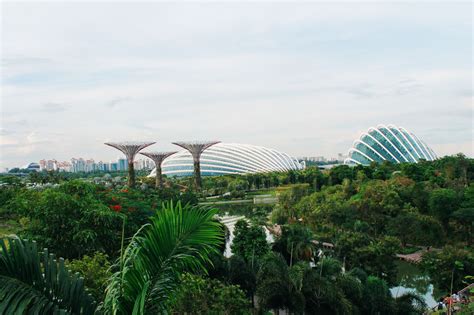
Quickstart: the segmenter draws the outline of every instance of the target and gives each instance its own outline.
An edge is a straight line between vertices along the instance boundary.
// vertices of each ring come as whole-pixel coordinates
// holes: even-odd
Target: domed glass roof
[[[408,132],[405,128],[392,125],[377,125],[379,126],[369,128],[367,132],[362,133],[359,139],[355,140],[352,147],[349,151],[345,164],[360,164],[367,165],[373,162],[382,162],[386,160],[395,163],[401,163],[408,162],[415,163],[422,159],[430,161],[436,159],[437,155],[433,151],[426,143],[417,138],[413,133]]]
[[[201,171],[201,176],[209,176],[229,174],[238,174],[296,170],[303,169],[304,165],[293,158],[286,154],[275,150],[253,145],[232,143],[218,143],[205,150],[202,154],[200,159]],[[182,150],[177,153],[165,159],[162,165],[162,173],[168,176],[189,176],[193,174],[193,160],[191,154],[186,150]],[[155,170],[149,175],[154,176]]]

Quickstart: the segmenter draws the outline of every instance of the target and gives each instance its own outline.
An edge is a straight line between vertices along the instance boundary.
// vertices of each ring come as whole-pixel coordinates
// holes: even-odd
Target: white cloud
[[[3,8],[1,127],[10,131],[7,141],[29,148],[27,152],[8,145],[8,154],[1,154],[2,166],[20,165],[41,158],[65,159],[74,156],[91,156],[97,158],[114,158],[115,154],[102,145],[103,139],[158,139],[162,148],[171,149],[169,142],[178,139],[209,138],[271,146],[294,155],[333,155],[347,150],[359,131],[379,123],[392,123],[406,127],[444,154],[456,153],[458,148],[468,155],[474,154],[465,144],[473,125],[466,116],[466,103],[472,102],[471,17],[467,5],[435,4],[352,4],[290,3],[194,4],[146,3],[105,4],[90,2],[80,3],[6,3]],[[453,145],[446,146],[445,132],[452,132],[453,127],[460,139],[452,138]],[[52,145],[45,146],[26,140],[33,130],[36,141],[45,140]]]

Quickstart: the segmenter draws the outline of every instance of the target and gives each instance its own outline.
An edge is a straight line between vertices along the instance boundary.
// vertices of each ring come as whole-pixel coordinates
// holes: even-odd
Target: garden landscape
[[[314,165],[301,171],[208,177],[203,178],[202,190],[196,190],[192,178],[165,178],[163,187],[155,187],[154,178],[139,176],[136,188],[128,187],[123,172],[113,182],[111,175],[83,174],[84,178],[51,172],[33,172],[25,177],[6,175],[1,177],[1,219],[2,248],[0,254],[0,314],[19,314],[27,310],[46,315],[61,311],[72,314],[147,314],[151,313],[202,314],[264,314],[268,312],[302,314],[424,314],[429,308],[420,294],[410,292],[395,297],[389,289],[398,285],[399,255],[420,253],[421,261],[413,262],[436,288],[434,295],[437,299],[460,291],[472,283],[473,267],[474,161],[461,155],[415,164],[394,164],[388,163],[351,167],[343,165],[321,171]],[[220,220],[226,216],[241,217],[232,227],[231,255],[224,256],[230,230]],[[464,301],[457,304],[458,314],[471,314],[473,305]],[[253,203],[265,195],[269,203]]]

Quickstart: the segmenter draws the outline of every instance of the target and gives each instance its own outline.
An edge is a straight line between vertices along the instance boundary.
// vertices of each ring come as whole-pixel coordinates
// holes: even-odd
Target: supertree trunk
[[[202,185],[201,174],[200,167],[200,163],[199,158],[197,159],[195,159],[193,165],[194,163],[194,171],[195,187],[197,191],[201,191]]]
[[[134,164],[133,162],[129,162],[128,165],[128,184],[129,188],[134,188],[136,183],[135,177]]]
[[[119,150],[123,152],[127,158],[128,164],[128,185],[131,189],[135,187],[135,182],[134,161],[135,155],[142,149],[151,145],[156,142],[121,142],[119,143],[106,143],[104,144]]]
[[[203,151],[215,144],[219,143],[219,141],[193,141],[189,142],[173,142],[173,144],[177,145],[185,149],[190,152],[193,158],[194,170],[194,177],[195,187],[197,191],[200,191],[202,187],[201,183],[200,160],[201,155]]]
[[[162,188],[163,184],[162,173],[162,169],[161,165],[166,158],[177,152],[175,151],[171,151],[173,152],[142,152],[141,154],[153,160],[155,164],[155,186],[158,190],[158,188]]]
[[[161,188],[163,187],[162,172],[161,166],[157,166],[156,169],[155,186],[157,188]]]

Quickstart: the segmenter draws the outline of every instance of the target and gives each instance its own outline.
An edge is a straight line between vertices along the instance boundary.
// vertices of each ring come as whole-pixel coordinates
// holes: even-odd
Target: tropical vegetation
[[[203,189],[196,193],[191,178],[165,178],[164,188],[156,190],[151,178],[139,177],[139,188],[132,189],[126,186],[121,174],[90,177],[70,176],[58,172],[33,173],[21,178],[14,173],[0,177],[0,314],[24,314],[36,312],[42,314],[154,314],[158,313],[219,314],[243,314],[287,311],[294,314],[423,314],[427,307],[419,295],[409,294],[393,297],[389,289],[399,284],[398,254],[413,254],[422,258],[419,267],[436,287],[435,296],[442,297],[460,290],[472,282],[474,271],[473,241],[474,219],[474,160],[458,155],[414,164],[373,164],[369,166],[337,166],[324,170],[311,166],[301,171],[209,177],[203,179]],[[226,215],[245,216],[229,230],[218,219]],[[226,249],[226,243],[232,239],[232,244]]]

